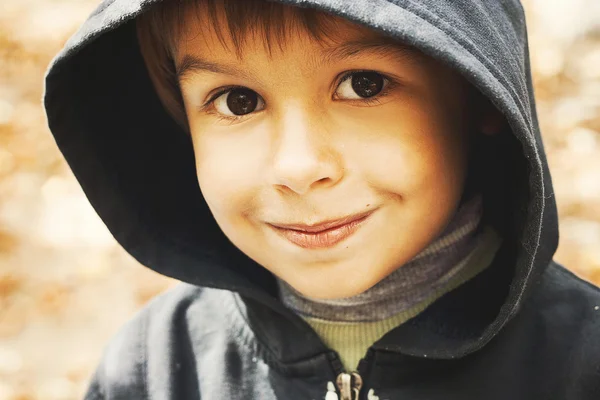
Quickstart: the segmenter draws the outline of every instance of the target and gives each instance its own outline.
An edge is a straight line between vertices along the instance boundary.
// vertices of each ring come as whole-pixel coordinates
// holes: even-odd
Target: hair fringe
[[[148,71],[150,78],[159,98],[167,111],[185,131],[189,132],[188,122],[176,72],[175,57],[177,50],[177,39],[185,28],[185,16],[194,13],[200,21],[205,10],[208,22],[225,48],[229,49],[223,33],[227,33],[233,44],[237,59],[242,59],[244,46],[250,35],[262,34],[262,42],[265,46],[265,50],[271,55],[274,41],[282,51],[290,35],[303,31],[309,34],[313,40],[321,43],[333,37],[335,30],[335,17],[322,11],[313,8],[292,6],[268,0],[163,0],[136,18],[136,29],[140,50]],[[223,13],[227,26],[220,26],[219,12]]]

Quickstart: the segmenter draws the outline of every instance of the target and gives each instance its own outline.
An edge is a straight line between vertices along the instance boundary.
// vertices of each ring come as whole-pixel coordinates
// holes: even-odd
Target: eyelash
[[[387,76],[376,71],[366,70],[355,70],[344,73],[338,81],[336,88],[350,76],[363,72],[375,72],[383,77],[385,81],[387,81],[382,91],[373,97],[361,99],[354,99],[348,101],[356,101],[371,106],[380,104],[381,98],[386,97],[397,84],[395,80]],[[232,124],[252,115],[251,113],[235,117],[230,116],[226,116],[215,111],[213,102],[222,95],[238,88],[246,88],[243,86],[233,86],[228,86],[223,88],[213,95],[205,104],[200,107],[200,111],[202,111],[215,116],[220,121],[229,122]]]

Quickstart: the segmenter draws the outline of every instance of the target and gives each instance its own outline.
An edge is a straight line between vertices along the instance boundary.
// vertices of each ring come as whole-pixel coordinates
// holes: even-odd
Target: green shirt
[[[501,237],[490,227],[486,227],[483,233],[483,239],[480,245],[473,250],[470,255],[463,260],[464,265],[459,272],[448,281],[446,285],[433,292],[430,297],[413,307],[381,321],[369,322],[337,322],[324,320],[312,317],[305,317],[305,319],[319,335],[327,346],[336,351],[339,355],[346,371],[355,371],[359,361],[366,353],[369,347],[389,331],[419,314],[440,297],[469,280],[485,269],[492,261],[501,243]]]

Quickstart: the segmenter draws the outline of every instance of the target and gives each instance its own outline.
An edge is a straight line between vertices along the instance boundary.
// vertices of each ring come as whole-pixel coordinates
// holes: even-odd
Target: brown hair
[[[218,17],[217,8],[221,10],[227,23],[226,29],[234,45],[237,57],[241,58],[246,37],[250,33],[262,33],[267,51],[271,54],[271,44],[273,37],[281,49],[292,31],[286,22],[296,23],[316,41],[321,42],[335,33],[334,16],[315,9],[292,6],[266,0],[163,0],[138,17],[136,21],[137,34],[141,53],[145,62],[150,78],[161,101],[167,111],[185,131],[190,131],[180,90],[174,58],[176,47],[176,39],[184,28],[184,16],[193,13],[199,17],[203,11],[207,11],[207,20],[212,26],[222,44],[226,46],[222,36]]]

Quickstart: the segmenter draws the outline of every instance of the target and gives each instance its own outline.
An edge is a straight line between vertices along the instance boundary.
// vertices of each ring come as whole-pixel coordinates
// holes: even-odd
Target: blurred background
[[[98,362],[103,347],[120,326],[151,298],[175,283],[141,266],[119,247],[92,209],[56,147],[47,127],[41,103],[44,72],[50,60],[96,5],[99,0],[0,0],[0,400],[73,400],[82,398],[89,377]],[[526,0],[524,4],[529,28],[532,63],[539,115],[554,182],[560,217],[560,245],[555,258],[581,277],[600,285],[600,2],[596,0]]]

